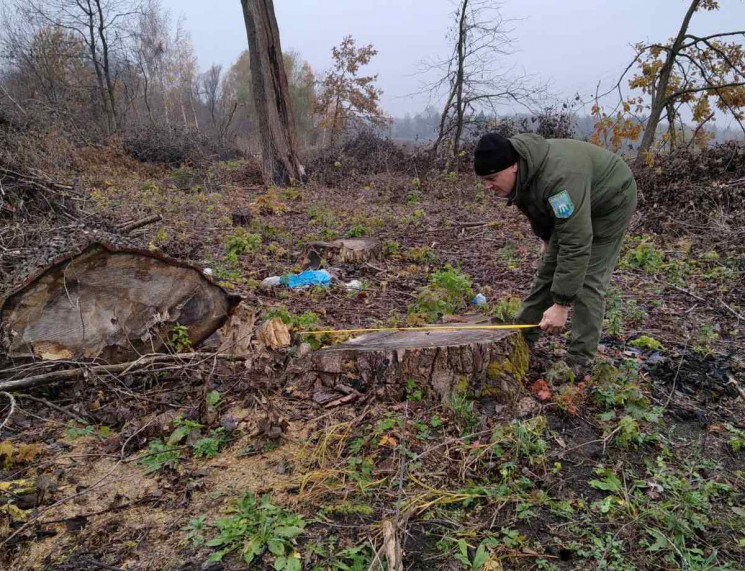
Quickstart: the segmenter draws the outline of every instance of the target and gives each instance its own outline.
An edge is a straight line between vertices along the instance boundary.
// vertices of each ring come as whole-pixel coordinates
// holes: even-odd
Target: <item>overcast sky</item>
[[[569,97],[579,91],[584,97],[593,94],[598,81],[609,87],[633,56],[632,44],[639,41],[663,41],[676,33],[691,0],[506,0],[500,4],[503,16],[510,20],[517,52],[505,60],[505,67],[514,66],[549,82],[556,96]],[[379,74],[378,86],[383,90],[382,105],[390,114],[399,115],[421,111],[429,103],[426,95],[410,95],[419,91],[423,78],[417,74],[422,60],[446,56],[451,49],[445,37],[456,5],[449,0],[274,0],[283,50],[297,49],[319,75],[330,66],[330,50],[348,33],[360,43],[373,43],[379,52],[368,67],[369,72]],[[161,0],[174,17],[183,17],[190,32],[202,70],[215,62],[228,68],[247,45],[240,0]],[[723,0],[719,12],[699,12],[694,17],[689,31],[702,34],[740,29],[745,21],[745,2],[741,0]]]

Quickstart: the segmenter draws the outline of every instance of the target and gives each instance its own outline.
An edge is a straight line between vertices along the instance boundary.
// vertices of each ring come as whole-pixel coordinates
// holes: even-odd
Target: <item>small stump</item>
[[[433,394],[444,401],[454,395],[467,393],[496,399],[499,403],[511,406],[524,394],[522,383],[526,376],[529,360],[529,349],[519,332],[507,330],[444,330],[384,332],[366,334],[344,343],[315,352],[300,360],[293,368],[301,390],[328,393],[331,389],[346,393],[346,386],[365,394],[373,389],[378,397],[397,400],[404,396],[404,388],[411,379],[428,394]]]
[[[304,253],[302,263],[305,268],[319,268],[322,259],[333,265],[356,264],[382,259],[382,249],[379,241],[371,238],[356,238],[354,239],[342,239],[329,242],[312,242],[308,244]]]
[[[246,209],[240,209],[232,212],[232,225],[235,227],[246,227],[250,225],[252,220],[252,215],[250,211]]]

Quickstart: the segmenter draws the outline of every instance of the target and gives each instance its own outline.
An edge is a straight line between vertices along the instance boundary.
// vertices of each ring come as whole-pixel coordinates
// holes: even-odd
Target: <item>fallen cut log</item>
[[[160,214],[156,214],[141,219],[117,226],[117,230],[124,234],[126,234],[132,231],[162,220],[162,216]]]
[[[288,391],[311,393],[333,390],[343,393],[338,387],[343,384],[363,393],[373,391],[377,397],[400,400],[410,379],[421,390],[444,401],[456,394],[468,394],[493,398],[506,405],[514,405],[524,393],[522,382],[525,378],[529,362],[529,351],[520,333],[508,330],[454,330],[443,327],[443,330],[380,332],[366,334],[344,343],[309,354],[291,367]]]
[[[311,242],[306,246],[302,262],[304,268],[319,269],[322,259],[332,265],[355,264],[382,259],[382,249],[379,241],[372,238],[356,238],[354,239],[342,239],[329,242]]]
[[[224,323],[240,299],[230,295],[193,267],[155,252],[113,246],[109,244],[95,243],[84,248],[81,253],[65,255],[30,277],[0,303],[0,322],[4,344],[9,355],[14,358],[70,359],[97,358],[113,363],[131,360],[143,354],[157,352],[167,345],[176,324],[185,325],[189,344],[195,346],[210,335]],[[181,338],[178,345],[185,346],[186,339]]]

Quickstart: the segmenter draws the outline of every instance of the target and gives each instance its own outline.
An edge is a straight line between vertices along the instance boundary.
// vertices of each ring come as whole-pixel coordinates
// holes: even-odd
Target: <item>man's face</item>
[[[502,170],[482,178],[483,181],[487,190],[495,192],[500,197],[505,198],[509,196],[515,187],[518,165],[516,162],[515,164]]]

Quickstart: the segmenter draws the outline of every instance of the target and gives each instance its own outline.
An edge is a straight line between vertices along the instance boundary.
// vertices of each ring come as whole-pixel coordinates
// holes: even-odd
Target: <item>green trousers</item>
[[[626,192],[626,200],[606,219],[593,220],[593,232],[595,237],[592,244],[591,254],[582,289],[574,302],[574,311],[571,321],[571,339],[568,350],[568,359],[574,362],[585,363],[595,358],[600,337],[605,310],[605,300],[612,273],[616,265],[626,230],[636,207],[637,195],[636,185],[632,182]],[[557,265],[558,242],[555,233],[551,238],[540,262],[530,293],[524,300],[517,318],[517,323],[536,324],[541,321],[543,313],[553,305],[551,290],[554,275]],[[534,341],[540,333],[540,329],[529,329],[523,331],[527,341]]]

